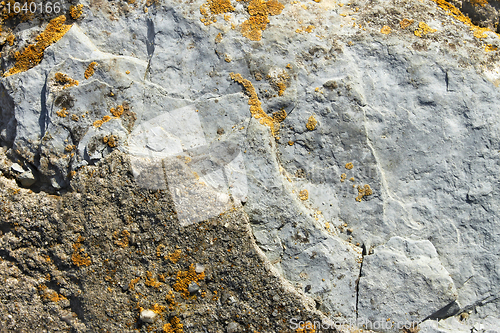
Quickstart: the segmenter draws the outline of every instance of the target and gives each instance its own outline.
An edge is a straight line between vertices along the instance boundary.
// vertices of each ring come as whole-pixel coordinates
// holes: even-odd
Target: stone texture
[[[139,251],[154,238],[141,242],[141,236],[164,210],[179,227],[194,233],[197,225],[235,211],[243,215],[222,220],[226,229],[247,219],[255,242],[280,279],[276,284],[292,284],[297,301],[314,303],[324,320],[350,321],[362,318],[420,321],[434,316],[446,323],[464,312],[478,325],[489,325],[499,312],[500,256],[499,210],[500,146],[498,35],[460,22],[433,1],[321,1],[313,3],[285,2],[282,13],[270,16],[260,41],[253,41],[242,35],[241,26],[251,13],[248,2],[233,2],[235,12],[213,15],[217,22],[203,24],[202,2],[113,2],[83,1],[83,17],[68,20],[72,27],[62,38],[45,50],[42,62],[27,71],[0,79],[0,142],[3,147],[0,164],[6,202],[16,208],[17,185],[61,198],[106,185],[119,186],[120,201],[109,207],[79,198],[74,209],[89,208],[93,216],[114,215],[130,196],[136,199],[148,191],[168,192],[168,204],[146,218],[140,210],[121,217],[132,233],[130,241]],[[4,22],[2,56],[6,71],[13,65],[15,52],[33,42],[48,20],[42,17],[43,25]],[[23,267],[31,267],[22,260],[21,231],[2,220],[2,258]],[[85,310],[60,328],[84,330],[82,325],[101,316],[88,298],[79,298],[75,290],[66,292],[73,310],[82,301]],[[453,1],[477,23],[495,30],[496,7],[493,2],[478,6],[466,1]],[[85,230],[86,237],[93,237],[91,218],[83,217],[73,228]],[[79,81],[78,85],[64,88],[56,78],[59,72]],[[276,312],[293,316],[269,300],[263,318]],[[106,297],[96,291],[97,281],[84,280],[83,284],[105,304]],[[133,191],[111,175],[124,162],[120,175],[133,184]],[[95,264],[101,265],[110,246],[94,254]],[[227,317],[215,326],[222,331],[237,319]],[[45,247],[34,234],[24,241],[36,247]],[[94,74],[86,79],[85,72],[91,62],[97,62]],[[113,239],[115,230],[102,229],[103,238]],[[24,269],[22,274],[44,271],[36,266]],[[124,318],[138,317],[137,310],[128,309]],[[12,45],[6,37],[11,31],[16,37]],[[239,84],[231,73],[242,74]],[[241,247],[249,246],[250,239],[245,238]],[[236,298],[245,293],[231,290]],[[60,242],[71,243],[68,234]],[[165,237],[158,230],[153,237]],[[385,297],[390,286],[394,292]]]

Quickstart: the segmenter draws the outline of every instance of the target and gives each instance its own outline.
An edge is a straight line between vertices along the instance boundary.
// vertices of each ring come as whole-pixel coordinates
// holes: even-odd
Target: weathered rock
[[[376,248],[374,254],[365,257],[362,273],[360,277],[359,290],[358,318],[371,322],[387,319],[397,323],[412,323],[417,324],[455,301],[457,297],[457,292],[453,281],[439,260],[436,250],[430,241],[415,241],[398,237],[392,237],[387,243]],[[456,314],[451,312],[447,317]],[[401,308],[404,308],[404,313],[401,313]],[[395,330],[388,329],[387,333]]]
[[[175,210],[175,221],[182,229],[244,207],[256,242],[277,271],[328,316],[341,321],[365,316],[373,320],[417,320],[452,317],[456,312],[468,311],[479,324],[500,311],[497,299],[500,289],[498,216],[500,208],[498,190],[500,141],[498,35],[473,23],[494,29],[498,11],[493,4],[453,1],[472,17],[472,22],[444,1],[359,1],[355,3],[323,1],[307,3],[260,3],[266,23],[263,32],[247,25],[256,3],[231,1],[231,13],[220,13],[215,2],[132,2],[116,4],[83,1],[83,16],[73,20],[70,31],[44,51],[42,62],[28,70],[0,79],[0,145],[7,147],[9,162],[0,166],[5,177],[17,178],[23,186],[52,193],[83,192],[88,181],[103,185],[114,171],[113,163],[96,172],[94,167],[117,151],[128,155],[134,186],[143,190],[168,191],[172,201],[162,209]],[[15,52],[37,41],[35,36],[45,28],[12,22],[9,26],[15,39],[2,34],[2,55],[7,71],[16,60]],[[150,226],[140,224],[126,241],[136,247],[151,245],[151,240],[143,235]],[[2,227],[5,246],[19,243],[12,229]],[[397,294],[381,299],[389,279],[400,279],[392,286]],[[93,210],[92,215],[105,216],[118,207],[112,206]],[[59,83],[61,72],[80,83],[68,86]],[[125,206],[129,183],[120,185],[121,205]],[[133,212],[132,221],[145,219],[141,212]],[[89,65],[96,62],[92,75],[88,76]],[[238,221],[224,221],[227,228]],[[108,240],[116,236],[106,230]]]

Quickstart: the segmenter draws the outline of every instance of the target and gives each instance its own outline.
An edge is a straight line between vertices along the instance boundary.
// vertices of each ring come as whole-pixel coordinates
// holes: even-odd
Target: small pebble
[[[227,329],[227,333],[235,333],[240,331],[240,327],[239,327],[238,323],[234,322],[232,322],[228,324]]]
[[[156,317],[156,313],[151,310],[142,310],[140,314],[140,319],[142,322],[149,323],[153,323]]]
[[[277,317],[279,313],[277,309],[276,309],[272,312],[272,316],[276,317],[276,315]]]
[[[195,272],[198,274],[200,274],[204,272],[205,270],[205,269],[204,265],[197,263],[195,267]]]
[[[188,286],[188,291],[192,294],[193,294],[199,291],[200,287],[199,286],[196,282],[192,281]]]

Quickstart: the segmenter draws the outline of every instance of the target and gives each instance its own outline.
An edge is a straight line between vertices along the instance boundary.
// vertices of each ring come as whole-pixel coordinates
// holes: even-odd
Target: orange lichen
[[[130,232],[127,230],[123,230],[120,235],[117,230],[114,232],[113,237],[115,239],[114,244],[124,248],[129,246],[129,242]],[[108,144],[108,146],[112,147],[116,147],[116,145],[112,146],[111,146],[109,141],[104,141],[104,138],[103,140],[104,142]],[[111,135],[114,145],[115,136]]]
[[[349,170],[353,169],[353,164],[352,162],[348,162],[347,164],[346,162],[345,168]]]
[[[79,119],[79,117],[77,115],[73,114],[72,113],[71,119],[74,121],[78,121]]]
[[[11,34],[10,34],[6,37],[6,41],[10,44],[8,45],[13,46],[15,39],[15,35]]]
[[[389,26],[385,25],[381,28],[380,32],[383,34],[390,34],[391,32],[391,28]]]
[[[490,52],[498,50],[498,47],[494,45],[490,44],[486,44],[488,45],[485,45],[485,50],[486,52]]]
[[[355,199],[356,201],[361,202],[363,198],[363,197],[371,195],[373,193],[369,185],[365,184],[364,187],[358,186],[358,195]]]
[[[124,107],[122,105],[118,105],[116,108],[112,108],[110,109],[110,113],[115,117],[119,117],[123,114],[124,110]]]
[[[261,40],[262,36],[262,31],[266,29],[267,25],[270,21],[268,16],[270,15],[274,16],[280,14],[284,8],[283,4],[276,0],[262,1],[264,0],[251,0],[248,5],[248,12],[250,15],[249,19],[248,19],[242,23],[241,30],[243,36],[249,38],[250,40],[257,41]]]
[[[287,115],[286,110],[282,109],[281,110],[273,113],[273,120],[278,123],[280,123],[284,121],[286,119]]]
[[[182,325],[179,318],[174,316],[170,319],[170,323],[165,324],[163,327],[163,332],[166,333],[183,333],[183,323]]]
[[[85,71],[84,75],[85,79],[89,79],[90,77],[94,75],[95,67],[99,64],[96,62],[91,62],[88,66],[86,70]]]
[[[479,6],[479,5],[483,7],[487,5],[485,4],[488,4],[487,0],[470,0],[470,3],[475,6]]]
[[[130,75],[130,71],[128,69],[125,73],[128,75],[129,73]]]
[[[157,314],[161,315],[165,312],[166,308],[166,306],[158,305],[160,304],[155,303],[151,309],[151,310]]]
[[[304,30],[305,32],[310,33],[314,30],[312,29],[315,29],[315,26],[311,25],[307,26]]]
[[[470,27],[473,32],[474,37],[481,39],[487,37],[486,32],[494,32],[488,28],[483,28],[473,24],[470,18],[466,16],[457,8],[455,6],[444,0],[432,0],[442,9],[446,11],[447,14],[453,17],[466,25]],[[500,37],[500,35],[497,33],[495,34]]]
[[[299,192],[299,199],[303,201],[307,200],[309,198],[309,194],[307,190],[305,189]]]
[[[165,247],[165,245],[161,244],[159,244],[156,249],[156,253],[157,257],[161,257],[162,254]]]
[[[419,28],[414,31],[415,36],[421,37],[426,34],[435,32],[438,30],[430,28],[425,22],[419,22]]]
[[[94,121],[93,126],[96,127],[101,127],[103,123],[110,121],[112,118],[111,116],[107,115],[103,117],[102,120],[98,120]]]
[[[74,145],[68,145],[65,147],[65,151],[70,152],[76,149],[76,146]]]
[[[85,239],[81,236],[79,236],[76,242],[72,245],[73,249],[72,260],[73,264],[79,267],[82,266],[88,266],[91,264],[91,260],[89,256],[85,253],[81,243]]]
[[[180,305],[175,301],[175,296],[172,290],[170,290],[166,297],[165,297],[168,304],[169,310],[171,311],[176,310],[174,309]]]
[[[57,116],[64,118],[68,116],[69,113],[66,110],[66,108],[64,108],[56,112]]]
[[[292,141],[288,141],[288,144],[291,146],[295,145],[294,144],[294,142]]]
[[[145,285],[148,286],[156,288],[159,288],[161,285],[160,281],[159,283],[154,277],[153,279],[153,274],[149,271],[147,271],[146,274],[146,278]]]
[[[346,180],[347,175],[344,173],[343,174],[342,172],[340,181],[343,182]]]
[[[165,256],[165,259],[167,259],[171,261],[173,263],[177,263],[179,260],[181,256],[182,252],[180,249],[177,250],[172,253],[169,253],[168,256]]]
[[[42,299],[47,301],[58,302],[58,301],[67,299],[66,297],[62,295],[57,293],[56,291],[51,290],[49,291],[44,291],[46,292],[42,295]],[[44,284],[43,287],[39,288],[42,290],[44,290],[48,289]]]
[[[399,23],[401,28],[404,29],[405,29],[412,24],[413,24],[414,20],[410,20],[405,18],[406,19],[401,20]]]
[[[207,3],[200,6],[200,13],[203,17],[199,20],[206,25],[217,22],[217,18],[214,16],[224,14],[229,12],[233,12],[235,9],[231,4],[230,0],[208,0]]]
[[[356,178],[352,177],[348,180],[353,181],[355,181],[355,179]]]
[[[277,90],[278,90],[278,95],[281,96],[283,95],[289,83],[290,77],[286,71],[282,70],[282,71],[267,76],[267,77],[270,81],[273,87]]]
[[[79,18],[82,15],[83,11],[83,4],[80,4],[76,6],[71,5],[69,10],[71,18],[75,20]]]
[[[219,43],[222,42],[223,37],[221,33],[219,32],[215,38],[215,43]]]
[[[316,127],[318,122],[317,121],[312,114],[308,119],[307,123],[306,124],[306,128],[311,131],[313,131]]]
[[[180,292],[186,299],[189,295],[188,287],[191,282],[196,282],[205,278],[204,272],[197,274],[195,270],[195,265],[192,263],[187,271],[181,271],[177,272],[176,282],[173,286],[173,290]]]
[[[66,19],[64,15],[62,15],[51,20],[44,31],[36,37],[36,43],[29,45],[21,52],[16,52],[14,56],[16,61],[13,67],[3,75],[7,76],[26,71],[29,69],[34,67],[42,61],[45,49],[52,44],[61,39],[70,28],[72,25],[65,25],[64,23]]]
[[[65,89],[74,86],[78,86],[79,84],[79,82],[78,81],[71,78],[66,74],[60,72],[56,72],[58,73],[55,73],[55,79],[58,84],[63,85],[63,89]]]
[[[129,284],[129,290],[133,291],[135,288],[135,284],[137,284],[139,282],[140,278],[141,277],[137,277],[137,278],[131,280]]]
[[[256,119],[260,119],[260,123],[269,127],[273,136],[277,133],[277,129],[279,128],[279,124],[276,123],[273,118],[266,114],[261,107],[261,103],[258,97],[255,89],[250,81],[243,78],[240,74],[236,74],[231,72],[230,75],[231,79],[240,84],[244,87],[245,91],[249,96],[248,104],[250,105],[250,111],[252,116]]]

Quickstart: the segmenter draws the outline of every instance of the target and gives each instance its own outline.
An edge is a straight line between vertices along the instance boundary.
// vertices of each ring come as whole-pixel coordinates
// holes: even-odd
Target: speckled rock
[[[220,2],[141,1],[116,3],[84,0],[81,15],[65,14],[71,27],[64,36],[46,48],[40,63],[28,70],[0,79],[0,143],[3,148],[0,169],[6,180],[5,197],[15,204],[18,184],[38,193],[81,195],[74,209],[90,209],[92,217],[73,227],[95,238],[91,218],[120,212],[128,197],[168,195],[169,203],[144,217],[144,208],[122,217],[127,229],[102,231],[105,239],[125,245],[124,238],[140,251],[151,243],[152,236],[142,237],[156,216],[169,216],[168,225],[192,232],[200,225],[235,211],[246,216],[238,220],[224,219],[224,228],[235,227],[247,219],[254,239],[269,266],[281,279],[279,283],[293,285],[296,299],[316,306],[325,320],[352,321],[366,315],[371,320],[409,320],[442,319],[465,313],[480,326],[499,312],[500,270],[497,263],[500,251],[498,182],[500,178],[499,53],[500,41],[493,18],[498,11],[493,4],[476,5],[466,1],[453,1],[473,17],[471,22],[447,1],[348,1],[273,2],[259,3],[266,24],[257,29],[248,23],[257,2],[233,1],[219,8]],[[36,40],[51,18],[39,16],[41,25],[7,20],[1,36],[4,74],[16,63],[16,52]],[[108,185],[119,186],[115,205],[87,208],[83,192],[90,188]],[[3,259],[13,258],[22,232],[10,225],[2,229]],[[384,282],[398,278],[397,296],[382,298]],[[119,176],[127,175],[127,186],[115,176],[117,154],[128,163]],[[87,305],[74,326],[101,315]],[[60,241],[84,249],[74,233]],[[217,322],[217,329],[226,329],[227,322],[238,320],[228,317]],[[148,277],[139,289],[156,285]],[[103,264],[104,256],[95,254],[96,265]],[[73,290],[70,302],[82,301]],[[164,234],[158,230],[153,238],[157,243]],[[103,294],[89,287],[105,303]],[[270,317],[275,308],[266,303]],[[167,325],[178,325],[171,317]],[[126,312],[129,323],[133,312]],[[77,262],[88,263],[84,256]]]

